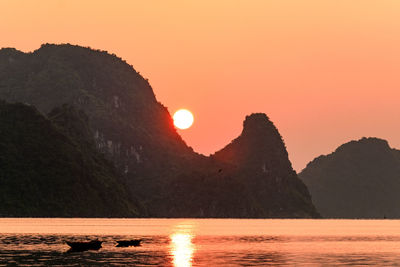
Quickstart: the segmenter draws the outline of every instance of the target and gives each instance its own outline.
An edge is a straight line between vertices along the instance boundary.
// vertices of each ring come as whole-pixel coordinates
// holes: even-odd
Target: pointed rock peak
[[[253,114],[246,116],[245,120],[243,123],[244,130],[245,129],[252,128],[256,128],[263,124],[270,124],[271,122],[268,117],[265,113],[253,113]]]
[[[253,113],[253,114],[246,116],[246,117],[243,123],[243,127],[242,136],[255,136],[267,134],[267,133],[272,134],[272,133],[279,136],[280,137],[278,131],[274,125],[270,120],[266,114],[262,113]]]
[[[291,165],[288,159],[288,155],[283,141],[277,129],[274,125],[264,113],[255,113],[245,117],[246,118],[243,123],[243,130],[240,136],[235,139],[228,145],[221,150],[215,153],[214,157],[223,161],[237,164],[238,162],[244,166],[256,166],[256,168],[260,168],[267,162],[271,165],[286,165],[282,168],[291,170]],[[274,163],[270,163],[273,161],[277,161]]]

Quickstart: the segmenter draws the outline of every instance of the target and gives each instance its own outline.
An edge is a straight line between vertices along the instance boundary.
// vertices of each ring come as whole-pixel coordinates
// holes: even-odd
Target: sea
[[[110,266],[174,266],[178,267],[195,266],[298,266],[367,266],[393,266],[400,265],[400,220],[375,220],[281,219],[129,219],[44,218],[0,218],[0,266],[91,266],[95,265]],[[96,251],[70,252],[66,241],[83,241],[97,239],[103,241],[102,248]],[[133,239],[143,239],[140,247],[116,247],[116,240],[130,240]]]

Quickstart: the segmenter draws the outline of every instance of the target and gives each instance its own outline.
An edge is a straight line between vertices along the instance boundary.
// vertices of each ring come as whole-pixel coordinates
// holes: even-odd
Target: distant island
[[[168,110],[158,102],[148,81],[123,60],[106,52],[67,44],[61,45],[46,44],[32,53],[24,53],[12,48],[0,49],[0,165],[0,216],[61,217],[172,217],[263,218],[319,218],[319,214],[313,205],[307,188],[292,168],[284,143],[277,129],[265,114],[257,113],[245,118],[242,134],[223,149],[208,157],[196,153],[186,144],[175,130]]]
[[[323,217],[330,218],[400,218],[400,207],[398,204],[400,200],[400,151],[395,149],[391,148],[386,140],[375,138],[363,138],[359,140],[349,142],[340,146],[331,154],[318,157],[309,163],[305,169],[299,174],[300,178],[304,181],[311,192],[314,204]]]

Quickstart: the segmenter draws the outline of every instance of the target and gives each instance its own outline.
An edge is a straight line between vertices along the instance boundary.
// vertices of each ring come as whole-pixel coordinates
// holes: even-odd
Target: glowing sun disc
[[[177,111],[176,111],[173,116],[174,125],[178,128],[181,129],[187,129],[192,126],[194,119],[193,115],[192,114],[189,110],[185,109],[181,109]]]

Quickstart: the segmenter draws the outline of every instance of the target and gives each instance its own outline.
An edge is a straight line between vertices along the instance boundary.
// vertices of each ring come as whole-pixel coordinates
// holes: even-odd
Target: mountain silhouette
[[[94,144],[83,134],[77,134],[85,128],[85,118],[68,106],[53,111],[49,120],[33,107],[25,104],[9,104],[0,100],[0,216],[37,217],[136,217],[142,212],[137,201],[129,195],[124,185],[122,178],[118,173],[112,163],[106,160],[102,154],[96,151]],[[74,135],[69,135],[64,132],[65,127]],[[58,119],[57,123],[53,123],[51,118]]]
[[[400,151],[391,148],[386,140],[375,138],[363,138],[357,141],[352,141],[342,145],[329,155],[318,157],[309,163],[307,166],[299,175],[309,189],[312,195],[314,204],[323,217],[332,218],[400,218],[400,209],[397,204],[400,199]]]
[[[266,217],[301,217],[306,217],[311,215],[317,218],[318,214],[311,203],[311,199],[307,188],[297,176],[288,158],[288,154],[282,138],[274,125],[264,113],[257,113],[246,117],[241,135],[235,139],[223,149],[215,153],[212,157],[219,161],[232,164],[237,167],[241,177],[241,181],[245,184],[251,194],[257,201],[262,211]]]
[[[132,205],[140,207],[142,216],[165,217],[318,217],[305,186],[297,177],[291,166],[282,140],[277,130],[264,114],[253,114],[245,120],[243,133],[237,140],[212,156],[208,157],[195,153],[182,139],[174,128],[171,116],[166,108],[156,100],[154,93],[148,81],[123,60],[106,52],[67,44],[61,45],[46,44],[32,53],[23,53],[11,48],[0,49],[0,98],[12,103],[18,102],[31,104],[55,123],[75,122],[54,115],[58,111],[72,109],[79,112],[85,119],[80,131],[63,127],[62,131],[85,147],[91,144],[109,161],[113,164],[123,179],[123,184],[132,196],[140,202]]]

